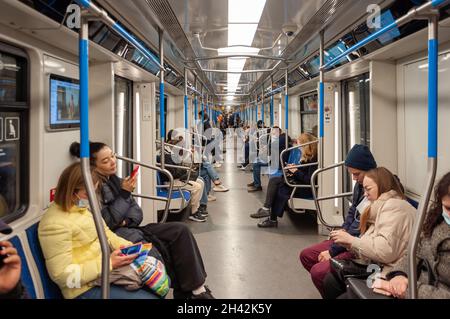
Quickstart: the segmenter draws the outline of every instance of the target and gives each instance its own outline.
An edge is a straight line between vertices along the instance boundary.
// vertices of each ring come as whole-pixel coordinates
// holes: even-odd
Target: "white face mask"
[[[444,206],[442,206],[442,215],[446,223],[450,226],[450,216],[448,212]]]
[[[78,198],[78,199],[75,204],[77,207],[81,208],[85,208],[90,209],[90,204],[88,199],[84,199],[79,197],[80,196],[76,195]]]
[[[367,199],[368,198],[364,196],[363,200],[360,202],[356,208],[360,214],[364,214],[363,213],[370,204],[370,201]]]

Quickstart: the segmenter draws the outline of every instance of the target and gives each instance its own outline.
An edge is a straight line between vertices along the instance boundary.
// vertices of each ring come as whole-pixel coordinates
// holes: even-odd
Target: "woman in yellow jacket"
[[[51,278],[60,288],[64,297],[68,299],[78,298],[83,299],[99,299],[101,295],[101,289],[93,283],[101,276],[101,248],[92,214],[88,208],[88,197],[86,192],[80,163],[74,163],[65,169],[61,175],[56,189],[55,200],[43,217],[39,225],[39,240],[45,257],[47,269]],[[105,225],[106,235],[112,252],[110,256],[110,269],[116,269],[130,264],[138,255],[122,255],[119,247],[132,245],[132,243],[116,235]],[[111,285],[110,298],[115,299],[157,299],[158,297],[148,291],[141,289],[129,291],[120,286]]]
[[[362,210],[360,225],[361,237],[355,237],[341,230],[331,232],[331,238],[340,245],[345,247],[357,257],[357,262],[364,265],[377,264],[382,267],[381,275],[382,277],[391,270],[396,263],[405,255],[416,212],[415,208],[408,203],[399,183],[392,173],[384,167],[379,167],[366,172],[363,182],[365,195],[369,203],[368,207]],[[334,299],[346,292],[345,284],[330,272],[324,280],[324,299]]]

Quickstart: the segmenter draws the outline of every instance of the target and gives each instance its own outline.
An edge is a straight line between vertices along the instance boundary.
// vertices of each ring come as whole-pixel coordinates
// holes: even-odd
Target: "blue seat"
[[[189,191],[185,190],[180,190],[182,191],[177,190],[173,190],[172,192],[171,199],[181,199],[183,194],[183,196],[187,203],[188,201],[189,203],[190,199],[191,195]],[[164,188],[159,188],[158,186],[157,191],[157,196],[168,198],[168,190]],[[160,174],[160,172],[157,172],[156,176],[157,180],[157,185],[162,185],[162,180]]]
[[[13,244],[14,248],[15,247],[22,262],[21,273],[21,281],[29,297],[33,299],[37,298],[36,290],[31,274],[30,269],[24,250],[21,242],[18,236],[16,236],[8,240]]]
[[[406,198],[409,203],[415,208],[418,209],[419,203],[416,201],[408,197]]]
[[[297,149],[291,149],[293,150],[289,151],[289,155],[288,159],[287,164],[291,164],[298,165],[300,164],[301,154],[301,153],[300,149],[296,148]],[[270,177],[284,176],[282,170],[278,170],[278,171],[270,175]]]
[[[42,285],[45,299],[62,299],[63,297],[59,288],[51,279],[48,273],[46,268],[45,261],[42,250],[39,243],[38,234],[38,222],[29,227],[26,231],[26,233],[30,249],[34,258],[35,263],[38,269],[38,270]]]

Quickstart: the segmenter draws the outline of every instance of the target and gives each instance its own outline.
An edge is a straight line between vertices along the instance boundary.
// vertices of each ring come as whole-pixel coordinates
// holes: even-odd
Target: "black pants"
[[[278,190],[284,183],[284,177],[282,176],[276,176],[278,177],[273,177],[269,179],[264,207],[269,208],[271,208],[277,195]]]
[[[350,296],[346,294],[346,287],[345,283],[338,279],[334,274],[330,272],[325,276],[323,284],[323,298],[326,299],[346,299],[350,297]]]
[[[176,222],[169,222],[161,224],[149,224],[140,228],[143,232],[145,237],[149,234],[154,236],[161,241],[167,249],[170,256],[170,262],[172,270],[175,276],[171,276],[173,290],[180,290],[184,292],[189,292],[200,287],[204,284],[207,275],[205,269],[199,248],[198,248],[196,240],[188,227],[184,223]]]

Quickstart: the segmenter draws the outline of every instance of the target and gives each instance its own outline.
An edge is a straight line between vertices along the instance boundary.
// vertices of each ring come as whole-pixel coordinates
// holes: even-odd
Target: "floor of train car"
[[[217,201],[208,203],[209,218],[205,223],[188,222],[189,226],[194,233],[203,256],[208,276],[207,283],[216,298],[240,298],[244,299],[263,298],[320,298],[319,294],[312,283],[309,273],[302,267],[299,258],[299,253],[303,248],[323,240],[323,236],[317,235],[317,224],[315,215],[287,213],[279,221],[278,228],[261,229],[256,226],[259,220],[250,218],[249,214],[255,212],[263,203],[268,180],[267,176],[263,176],[263,192],[247,193],[247,185],[252,179],[252,173],[239,171],[235,162],[231,157],[233,152],[226,152],[227,160],[218,171],[225,185],[230,188],[230,192],[220,193],[216,192]]]

